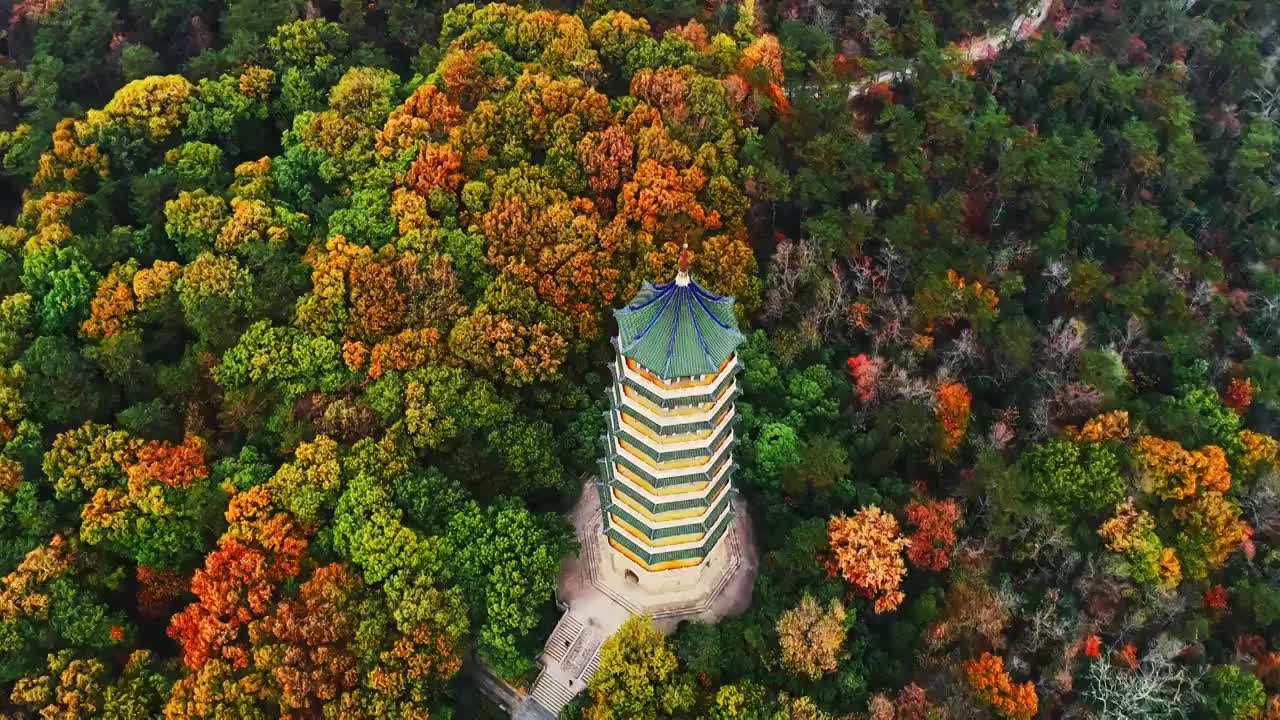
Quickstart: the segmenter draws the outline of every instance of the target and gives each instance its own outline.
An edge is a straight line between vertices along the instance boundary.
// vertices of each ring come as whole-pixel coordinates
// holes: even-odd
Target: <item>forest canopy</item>
[[[470,661],[525,689],[555,618],[560,559],[579,550],[566,515],[601,452],[613,311],[647,281],[669,280],[685,247],[702,286],[736,298],[743,343],[736,482],[756,522],[761,563],[750,610],[716,624],[684,623],[667,637],[636,617],[604,645],[598,670],[568,718],[1280,718],[1280,127],[1280,9],[1265,0],[962,2],[935,0],[487,3],[158,0],[22,0],[9,9],[0,70],[0,165],[8,199],[0,227],[0,717],[497,717],[462,668]],[[983,39],[1013,24],[998,53]]]

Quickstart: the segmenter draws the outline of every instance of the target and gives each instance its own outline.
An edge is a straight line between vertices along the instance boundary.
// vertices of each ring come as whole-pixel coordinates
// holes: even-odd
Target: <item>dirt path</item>
[[[1038,31],[1047,19],[1051,8],[1055,0],[1041,0],[1035,11],[1015,18],[1007,28],[965,42],[960,45],[967,59],[972,62],[994,59],[1010,43],[1025,39]],[[899,71],[886,71],[858,82],[850,88],[849,99],[851,101],[865,94],[878,84],[897,82],[910,77],[913,73],[912,67]]]

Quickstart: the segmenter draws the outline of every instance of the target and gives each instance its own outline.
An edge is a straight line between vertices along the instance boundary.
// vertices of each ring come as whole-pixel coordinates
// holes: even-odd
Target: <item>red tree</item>
[[[869,403],[875,400],[878,394],[880,378],[885,364],[882,359],[861,354],[847,359],[847,367],[855,383],[855,391],[861,403]]]
[[[945,570],[950,565],[950,553],[956,542],[956,529],[961,520],[961,510],[954,499],[936,500],[926,498],[924,503],[913,499],[906,509],[908,524],[916,528],[909,538],[910,544],[907,555],[912,564],[922,569],[937,571]]]
[[[269,578],[268,561],[263,553],[235,542],[228,542],[207,557],[204,568],[196,571],[191,588],[198,600],[173,617],[167,632],[181,647],[185,664],[193,670],[198,670],[211,658],[226,659],[233,667],[242,668],[249,664],[249,654],[242,643],[241,629],[254,619],[265,615],[274,604],[275,583]]]
[[[357,591],[363,589],[363,583],[357,575],[345,566],[335,563],[318,569],[300,589],[298,597],[282,601],[274,614],[252,624],[249,631],[254,650],[254,662],[258,669],[267,671],[274,680],[279,692],[278,702],[282,710],[307,716],[318,715],[324,705],[358,684],[360,676],[357,660],[351,651],[359,625],[358,607],[360,600]]]
[[[439,190],[449,194],[456,194],[466,180],[466,176],[462,172],[462,153],[450,146],[428,143],[421,146],[418,158],[410,168],[406,181],[406,185],[425,197],[429,197],[432,191]]]
[[[181,646],[184,661],[189,668],[198,671],[211,657],[226,660],[233,668],[245,668],[250,660],[243,631],[250,622],[266,615],[275,606],[277,589],[282,582],[299,574],[308,543],[300,527],[290,514],[274,511],[264,487],[258,486],[233,497],[225,514],[230,526],[219,542],[219,548],[206,557],[205,566],[195,572],[190,590],[198,599],[172,618],[167,634]]]
[[[1224,404],[1241,416],[1245,415],[1251,405],[1255,388],[1250,379],[1233,378],[1229,383]]]
[[[163,442],[148,443],[139,449],[136,461],[127,468],[128,481],[131,489],[140,488],[151,482],[158,482],[173,488],[184,488],[208,477],[208,469],[204,461],[205,442],[200,438],[189,434],[179,446]]]
[[[136,580],[138,584],[137,601],[140,611],[148,617],[156,619],[166,617],[171,613],[170,606],[188,587],[190,581],[184,575],[139,565],[136,570]]]
[[[1086,638],[1084,645],[1083,654],[1087,657],[1093,659],[1097,659],[1101,657],[1101,638],[1097,635],[1091,635]]]

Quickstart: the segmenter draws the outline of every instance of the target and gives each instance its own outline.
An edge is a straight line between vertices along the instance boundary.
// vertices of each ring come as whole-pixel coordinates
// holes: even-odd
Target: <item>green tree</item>
[[[470,509],[470,497],[463,485],[433,467],[420,471],[409,471],[394,478],[395,497],[398,505],[404,509],[408,520],[423,535],[442,535],[454,516]]]
[[[1082,517],[1094,516],[1112,507],[1124,498],[1125,484],[1119,472],[1119,464],[1114,452],[1104,444],[1072,441],[1058,438],[1037,445],[1024,454],[1020,462],[1020,468],[1026,483],[1028,495],[1052,511],[1056,519],[1063,524],[1069,524]]]
[[[795,428],[786,423],[774,422],[766,425],[761,428],[751,447],[754,463],[756,480],[766,489],[780,489],[784,474],[801,462],[801,444]]]
[[[478,632],[477,643],[480,654],[498,673],[513,678],[532,669],[532,659],[521,652],[520,645],[527,634],[537,626],[543,604],[552,598],[559,572],[560,558],[573,549],[571,537],[559,520],[530,513],[519,501],[506,499],[482,511],[474,502],[453,516],[445,536],[449,549],[451,569],[464,593],[471,611],[472,625]]]
[[[712,720],[765,720],[770,717],[763,688],[749,681],[722,686],[717,688],[709,708],[709,715]]]
[[[335,548],[363,570],[365,582],[379,583],[399,573],[425,573],[433,577],[441,575],[439,567],[443,557],[435,538],[423,538],[403,523],[403,512],[396,506],[381,477],[368,472],[359,472],[349,479],[335,509],[333,535]]]
[[[348,373],[342,364],[341,351],[337,344],[325,338],[315,338],[292,328],[272,327],[269,321],[264,320],[253,324],[242,334],[234,346],[225,352],[221,362],[214,372],[215,380],[229,388],[237,388],[252,384],[265,389],[280,391],[286,398],[292,399],[309,390],[333,390],[346,379]]]
[[[58,336],[37,337],[18,362],[27,371],[29,378],[25,387],[30,388],[28,398],[34,416],[46,421],[53,427],[66,427],[81,419],[98,417],[109,404],[113,390],[109,383],[103,382],[96,368],[85,359],[73,342]]]
[[[1259,717],[1263,706],[1266,701],[1266,694],[1261,682],[1254,676],[1243,671],[1235,665],[1220,665],[1213,668],[1208,674],[1204,696],[1204,708],[1207,715],[1215,720],[1250,720]]]
[[[234,258],[202,252],[184,271],[177,284],[178,299],[188,325],[212,348],[225,348],[235,342],[254,307],[255,300],[252,274]]]
[[[694,621],[680,624],[673,638],[674,650],[684,668],[704,682],[718,683],[725,675],[730,665],[720,625]]]
[[[158,53],[145,45],[139,44],[129,44],[122,49],[120,55],[120,74],[125,81],[130,81],[153,75],[161,74],[163,65]]]
[[[110,577],[94,569],[96,563],[77,542],[56,535],[46,543],[30,551],[17,567],[0,581],[6,601],[0,611],[0,682],[8,683],[44,668],[46,653],[60,650],[105,651],[122,647],[132,630],[123,613],[108,602],[106,592]]]
[[[601,646],[599,668],[588,683],[593,702],[584,711],[585,720],[611,720],[615,719],[654,720],[677,717],[693,708],[695,697],[692,682],[680,671],[678,659],[663,636],[653,626],[651,618],[644,616],[633,616]]]
[[[52,13],[39,24],[34,37],[34,52],[38,56],[54,60],[58,63],[57,82],[59,95],[69,100],[68,106],[61,109],[72,115],[87,105],[105,100],[103,93],[118,84],[114,64],[101,62],[108,55],[112,34],[112,13],[102,0],[68,0],[58,12]]]

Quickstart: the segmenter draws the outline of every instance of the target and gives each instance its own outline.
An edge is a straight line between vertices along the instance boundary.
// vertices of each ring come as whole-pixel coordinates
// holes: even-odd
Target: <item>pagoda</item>
[[[735,409],[741,363],[736,351],[745,339],[737,327],[733,297],[720,297],[700,287],[690,275],[688,248],[681,252],[678,272],[673,281],[657,286],[646,282],[632,301],[614,313],[618,325],[604,441],[608,445],[596,478],[586,478],[572,518],[581,553],[565,558],[557,588],[557,603],[565,611],[548,637],[539,660],[542,667],[525,704],[543,708],[542,716],[555,717],[589,681],[599,666],[602,643],[632,615],[646,614],[666,633],[686,619],[709,623],[747,611],[759,565],[749,513],[732,487]]]
[[[632,301],[614,313],[620,332],[613,340],[617,360],[609,365],[613,375],[607,419],[606,454],[600,463],[599,493],[604,536],[612,552],[615,567],[639,585],[670,585],[675,571],[701,566],[711,555],[734,520],[732,477],[736,418],[734,402],[740,391],[736,378],[741,366],[736,351],[745,338],[737,327],[733,297],[720,297],[700,287],[689,274],[689,253],[684,248],[675,280],[659,286],[646,282]],[[665,582],[641,582],[641,575],[668,574]]]

